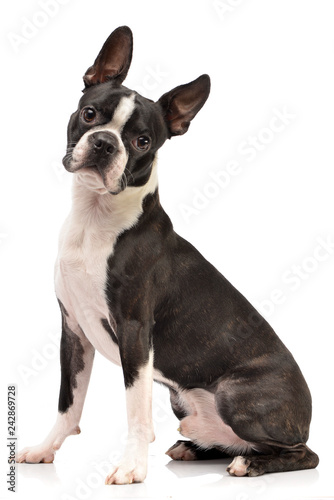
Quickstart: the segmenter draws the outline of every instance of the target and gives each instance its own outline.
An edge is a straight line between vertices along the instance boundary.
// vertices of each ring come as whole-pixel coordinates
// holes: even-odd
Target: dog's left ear
[[[204,74],[195,80],[187,84],[179,86],[162,96],[158,102],[162,108],[167,126],[170,133],[169,138],[176,135],[183,135],[188,129],[191,121],[202,107],[208,98],[210,91],[210,80],[209,76]]]
[[[132,60],[133,40],[131,29],[126,26],[122,26],[113,31],[104,44],[94,63],[86,72],[83,78],[86,88],[98,84],[103,83],[109,80],[113,80],[121,85],[127,74]]]

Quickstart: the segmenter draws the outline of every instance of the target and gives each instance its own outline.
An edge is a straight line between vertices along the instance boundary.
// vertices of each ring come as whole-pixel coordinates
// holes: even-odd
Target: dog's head
[[[85,85],[84,94],[80,100],[78,108],[72,115],[69,122],[67,152],[62,162],[68,171],[81,174],[82,179],[87,179],[87,187],[103,194],[108,192],[115,195],[122,191],[127,186],[141,186],[147,183],[150,176],[155,155],[166,139],[186,132],[191,121],[204,104],[210,92],[210,78],[205,74],[190,83],[178,87],[163,95],[156,103],[121,85],[131,64],[133,43],[131,30],[127,27],[120,27],[113,32],[106,41],[92,66],[86,72],[83,78]]]

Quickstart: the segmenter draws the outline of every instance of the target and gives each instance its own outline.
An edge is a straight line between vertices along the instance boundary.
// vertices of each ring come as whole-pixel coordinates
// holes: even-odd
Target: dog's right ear
[[[133,40],[131,29],[126,26],[122,26],[113,31],[104,44],[94,63],[86,72],[83,78],[86,88],[98,84],[103,83],[110,80],[114,80],[116,83],[121,84],[127,75],[132,60]]]

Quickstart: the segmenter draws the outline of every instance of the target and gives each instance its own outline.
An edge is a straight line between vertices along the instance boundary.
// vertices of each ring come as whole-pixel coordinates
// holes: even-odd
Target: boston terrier
[[[133,43],[131,30],[125,26],[117,29],[109,36],[93,64],[83,76],[85,87],[77,109],[69,118],[67,151],[62,163],[73,176],[73,206],[61,232],[55,270],[55,286],[62,317],[61,359],[61,381],[57,420],[50,433],[40,445],[22,449],[17,462],[50,463],[66,437],[80,432],[79,424],[96,349],[108,359],[122,367],[126,394],[128,437],[123,457],[106,478],[106,484],[125,484],[144,481],[147,473],[148,446],[154,439],[152,420],[152,380],[169,388],[172,409],[180,422],[179,433],[187,439],[178,441],[166,452],[174,461],[233,457],[226,471],[235,476],[255,476],[270,472],[316,468],[319,458],[307,445],[311,415],[311,396],[304,378],[292,355],[268,324],[245,298],[188,242],[174,232],[172,223],[159,202],[156,153],[168,138],[186,133],[191,121],[203,106],[210,92],[210,79],[206,74],[187,84],[176,87],[154,102],[123,86],[131,61]]]

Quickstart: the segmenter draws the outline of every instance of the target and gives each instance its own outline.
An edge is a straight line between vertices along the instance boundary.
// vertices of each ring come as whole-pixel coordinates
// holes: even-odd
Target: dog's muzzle
[[[122,185],[121,180],[127,160],[127,153],[118,135],[112,131],[103,129],[94,131],[84,135],[72,150],[69,150],[63,160],[63,164],[68,171],[74,173],[84,172],[87,179],[87,168],[91,179],[94,173],[98,175],[96,182],[102,184],[111,194],[116,194],[121,191]]]
[[[67,153],[63,159],[63,163],[66,169],[71,172],[75,172],[81,169],[81,168],[92,167],[96,168],[102,176],[105,171],[110,169],[117,155],[120,151],[119,146],[119,140],[113,132],[101,130],[103,131],[97,131],[86,136],[84,141],[81,140],[76,146],[73,151]]]

